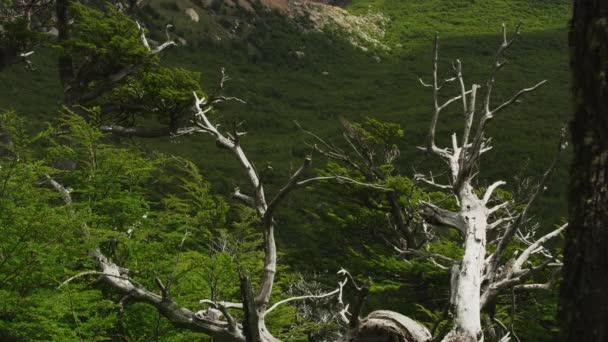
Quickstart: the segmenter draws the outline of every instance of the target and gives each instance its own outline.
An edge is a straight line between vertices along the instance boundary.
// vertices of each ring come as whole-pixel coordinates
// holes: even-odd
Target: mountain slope
[[[482,179],[502,178],[515,184],[512,171],[527,168],[522,174],[538,175],[549,162],[559,127],[566,119],[570,110],[568,102],[568,72],[565,28],[568,15],[568,1],[545,1],[497,0],[474,2],[461,0],[409,1],[356,0],[345,8],[359,18],[376,15],[383,17],[383,35],[378,36],[384,46],[352,44],[353,36],[328,23],[323,32],[311,28],[310,20],[261,7],[253,14],[245,9],[220,3],[216,8],[209,8],[196,1],[182,0],[174,2],[153,0],[141,9],[140,16],[150,28],[160,28],[170,21],[176,26],[174,34],[186,40],[187,45],[167,51],[163,58],[164,62],[202,72],[204,86],[211,89],[217,81],[220,67],[224,66],[233,79],[228,85],[228,92],[247,101],[247,105],[228,105],[220,110],[227,123],[234,119],[243,120],[249,131],[245,144],[259,164],[272,162],[277,173],[277,185],[286,176],[290,163],[306,150],[302,136],[290,121],[297,120],[326,138],[336,134],[339,115],[355,121],[367,116],[400,123],[406,131],[401,162],[404,172],[409,173],[413,164],[421,168],[428,162],[414,147],[423,143],[431,111],[429,92],[418,84],[417,77],[429,78],[431,71],[431,42],[435,32],[440,32],[442,71],[449,73],[450,62],[459,57],[463,62],[466,81],[483,83],[495,49],[500,41],[500,23],[505,22],[511,30],[516,22],[524,20],[522,37],[510,54],[510,63],[499,76],[496,97],[499,102],[521,87],[546,78],[548,85],[493,122],[491,131],[495,138],[495,152],[484,159]],[[39,70],[31,74],[17,66],[0,76],[0,108],[14,108],[38,122],[52,117],[60,98],[52,51],[40,50],[34,60]],[[224,159],[204,137],[186,137],[168,144],[165,140],[144,142],[168,152],[184,154],[197,160],[202,152],[207,156],[204,166],[225,191],[231,187],[223,176],[236,170],[236,165]],[[548,208],[543,215],[558,212],[565,215],[565,203],[561,198],[565,174],[563,167],[549,190]],[[444,118],[449,124],[439,134],[440,139],[447,139],[452,130],[460,127],[456,110]],[[343,10],[316,4],[303,4],[322,8],[326,16],[343,16]],[[200,17],[198,23],[192,21],[184,12],[195,7]],[[153,29],[151,35],[160,41],[164,32]],[[501,164],[512,166],[508,172]]]

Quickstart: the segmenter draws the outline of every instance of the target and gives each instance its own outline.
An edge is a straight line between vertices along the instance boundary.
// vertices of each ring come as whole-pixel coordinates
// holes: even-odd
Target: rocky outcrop
[[[304,59],[305,55],[305,52],[301,51],[293,51],[292,54],[295,58],[299,60]]]
[[[385,27],[389,19],[380,13],[370,13],[363,15],[354,15],[339,7],[311,1],[290,1],[289,8],[287,14],[293,17],[305,17],[312,26],[312,29],[320,31],[327,29],[337,28],[344,31],[348,36],[352,44],[366,50],[370,46],[386,50],[391,50],[388,46],[384,45],[381,41],[385,34]]]
[[[231,38],[238,38],[241,30],[237,30],[237,20],[243,20],[244,25],[255,25],[255,12],[260,6],[276,10],[293,19],[294,24],[299,26],[302,31],[315,31],[338,30],[343,31],[352,44],[366,51],[371,47],[378,49],[389,50],[382,42],[388,20],[383,14],[369,12],[361,15],[354,15],[334,4],[347,4],[350,0],[204,0],[186,1],[177,7],[181,9],[182,13],[194,23],[199,23],[205,20],[201,15],[206,16],[208,11],[211,16],[218,15],[217,21],[222,27],[215,30],[215,35]],[[229,11],[227,16],[221,8],[238,9],[237,11]],[[244,10],[252,14],[243,16],[240,10]],[[155,5],[159,4],[162,0],[154,0]],[[218,32],[225,31],[226,37]],[[304,56],[298,55],[296,59],[300,59]],[[236,24],[231,26],[232,19]]]

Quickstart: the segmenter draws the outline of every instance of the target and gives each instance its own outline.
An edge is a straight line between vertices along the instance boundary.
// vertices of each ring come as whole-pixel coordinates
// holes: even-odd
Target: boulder
[[[49,28],[46,32],[46,34],[51,35],[49,36],[57,37],[59,34],[58,29],[54,27]]]
[[[198,23],[200,19],[198,13],[192,8],[187,8],[184,13],[187,16],[194,22]]]

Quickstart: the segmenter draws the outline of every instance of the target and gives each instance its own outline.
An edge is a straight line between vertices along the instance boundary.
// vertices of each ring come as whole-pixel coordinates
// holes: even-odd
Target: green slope
[[[167,51],[163,58],[163,62],[202,72],[204,85],[210,89],[217,82],[220,67],[225,66],[233,79],[228,86],[228,92],[247,101],[248,105],[230,104],[221,108],[221,119],[226,125],[235,120],[243,121],[249,133],[244,140],[245,147],[257,165],[273,164],[274,174],[266,180],[271,187],[280,185],[290,169],[307,150],[303,137],[291,120],[298,120],[303,126],[329,138],[338,135],[338,116],[356,120],[369,116],[401,124],[407,133],[402,142],[401,170],[410,176],[414,165],[418,171],[438,165],[415,150],[415,146],[423,144],[431,112],[430,92],[419,85],[417,78],[430,76],[432,39],[436,31],[440,33],[442,70],[448,73],[450,64],[456,57],[462,60],[467,81],[483,84],[496,48],[500,41],[500,24],[505,21],[510,29],[518,21],[523,21],[522,38],[510,52],[510,64],[500,73],[495,93],[496,103],[507,98],[520,88],[544,79],[550,81],[543,88],[497,118],[491,128],[495,149],[482,160],[481,183],[498,178],[508,181],[514,190],[517,182],[513,177],[522,175],[537,176],[549,164],[559,128],[568,119],[569,109],[566,27],[569,13],[568,1],[472,1],[467,0],[403,1],[356,0],[347,9],[356,14],[383,12],[390,20],[386,27],[385,40],[392,52],[365,52],[350,45],[338,34],[302,33],[276,12],[264,12],[257,20],[259,25],[247,28],[247,38],[217,40],[201,34],[217,24],[209,22],[212,17],[202,12],[200,28],[182,15],[183,9],[194,5],[186,0],[170,5],[156,1],[145,12],[151,23],[160,26],[170,18],[176,24],[176,33],[188,39],[188,45]],[[41,49],[34,60],[38,70],[32,73],[17,66],[0,76],[0,108],[13,108],[32,119],[38,127],[53,117],[61,96],[54,66],[53,51]],[[239,166],[216,148],[206,136],[135,141],[147,147],[187,156],[198,162],[221,191],[228,193],[233,186]],[[566,213],[564,195],[567,161],[556,175],[540,207],[540,216],[548,223],[555,222]],[[460,110],[456,106],[441,119],[438,135],[445,143],[454,130],[460,131]],[[222,10],[230,20],[247,15],[233,10]],[[307,56],[300,60],[293,58],[290,53],[301,49]],[[320,168],[324,162],[317,156],[315,163]],[[446,97],[454,93],[455,89],[446,89]],[[253,45],[257,53],[250,54]]]
[[[414,147],[423,143],[430,115],[430,93],[417,82],[419,76],[430,77],[432,36],[440,32],[442,70],[448,72],[451,60],[462,59],[466,80],[483,84],[494,52],[500,41],[500,24],[505,21],[510,29],[519,20],[524,22],[522,38],[510,53],[510,64],[499,76],[495,99],[498,103],[520,88],[544,79],[549,81],[545,87],[501,115],[492,125],[495,149],[482,162],[481,181],[502,178],[513,184],[516,173],[533,176],[540,174],[551,158],[559,127],[567,120],[569,109],[566,27],[569,13],[568,1],[466,0],[406,1],[356,0],[347,9],[355,14],[383,12],[390,20],[386,27],[385,43],[392,48],[391,52],[365,52],[350,45],[339,34],[301,33],[277,13],[265,12],[257,19],[259,25],[247,28],[247,38],[216,40],[202,34],[218,28],[210,16],[202,12],[200,25],[191,22],[181,14],[184,8],[195,5],[185,0],[171,5],[157,1],[144,11],[151,22],[159,26],[170,18],[176,24],[176,32],[188,39],[188,45],[168,51],[163,58],[165,63],[202,71],[204,86],[211,87],[217,82],[220,67],[225,66],[233,79],[228,87],[228,92],[247,101],[248,105],[230,104],[220,109],[224,123],[242,120],[250,133],[243,142],[258,166],[271,162],[276,172],[268,183],[280,184],[291,164],[306,152],[302,137],[291,121],[296,120],[325,137],[337,135],[337,119],[340,115],[355,121],[367,116],[400,123],[407,132],[402,144],[401,166],[404,174],[411,174],[413,164],[421,171],[429,163]],[[55,70],[53,52],[48,48],[39,50],[34,60],[38,71],[30,72],[16,66],[0,76],[0,108],[12,108],[29,117],[36,126],[53,117],[61,97]],[[228,191],[234,184],[225,176],[238,172],[238,166],[216,149],[207,137],[195,136],[174,140],[140,141],[144,145],[172,153],[186,155],[199,162],[222,191]],[[541,217],[553,223],[565,214],[564,188],[566,173],[562,166],[541,207]],[[455,108],[442,118],[438,134],[445,142],[453,130],[459,130],[459,108]],[[222,10],[223,18],[234,19],[247,14],[232,10]],[[307,55],[301,60],[293,58],[290,53],[300,49]],[[446,89],[446,97],[453,93],[454,89]],[[318,159],[315,164],[320,167],[324,163]]]

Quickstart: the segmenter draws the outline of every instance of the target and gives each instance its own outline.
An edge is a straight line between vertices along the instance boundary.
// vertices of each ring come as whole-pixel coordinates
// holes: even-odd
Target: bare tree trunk
[[[488,216],[484,203],[472,192],[472,188],[467,185],[461,192],[461,207],[460,218],[464,223],[465,230],[464,254],[461,264],[456,270],[456,284],[453,284],[451,299],[455,315],[455,328],[443,341],[476,341],[483,336],[482,334],[480,312],[481,312],[480,301],[481,285],[483,278],[482,274],[486,249],[486,232]]]
[[[458,211],[447,210],[420,200],[423,211],[422,216],[428,224],[446,226],[456,229],[462,234],[464,254],[461,260],[455,260],[439,254],[404,250],[404,254],[416,254],[450,263],[452,269],[450,304],[454,318],[452,330],[443,338],[444,342],[476,342],[484,339],[481,323],[481,310],[494,301],[500,291],[511,288],[528,289],[541,289],[550,288],[552,280],[545,284],[523,284],[533,273],[548,267],[556,258],[542,247],[545,242],[558,236],[565,226],[556,229],[536,239],[533,231],[527,233],[530,238],[524,238],[527,247],[517,257],[510,268],[501,266],[501,262],[509,244],[517,234],[521,235],[522,223],[526,221],[528,209],[542,190],[547,179],[556,165],[564,145],[560,141],[554,161],[546,172],[521,211],[515,215],[509,214],[510,201],[505,202],[498,198],[493,198],[494,191],[506,182],[496,181],[487,187],[484,194],[472,185],[477,172],[478,162],[483,153],[491,150],[490,139],[485,136],[485,128],[498,114],[516,102],[524,95],[533,91],[546,82],[542,81],[531,87],[520,90],[508,100],[497,106],[492,105],[492,93],[498,71],[505,65],[504,53],[514,42],[519,34],[519,24],[516,29],[514,38],[509,39],[505,25],[503,25],[503,40],[497,51],[485,89],[481,113],[477,113],[477,96],[480,85],[473,84],[468,91],[463,78],[461,61],[457,60],[453,65],[457,76],[440,81],[438,76],[439,44],[436,36],[433,60],[433,82],[428,84],[421,80],[422,85],[432,89],[434,110],[428,135],[428,146],[419,148],[444,160],[449,167],[450,175],[447,184],[439,184],[433,176],[417,175],[417,179],[442,190],[450,189],[457,201]],[[436,145],[435,134],[440,113],[451,104],[461,101],[464,117],[464,128],[461,138],[453,133],[451,147],[441,148]],[[444,84],[455,81],[460,84],[460,95],[441,101],[438,94]],[[542,251],[548,260],[539,265],[527,268],[529,256]],[[487,231],[498,237],[490,242],[496,248],[492,251],[487,249]],[[435,262],[434,263],[445,270],[449,267]],[[473,123],[477,117],[478,123],[474,130]],[[559,263],[553,262],[554,267],[560,267]]]
[[[570,218],[564,257],[564,268],[560,299],[561,339],[568,341],[608,341],[608,122],[608,87],[606,80],[608,68],[608,3],[604,0],[575,0],[570,32],[571,66],[573,73],[573,91],[575,102],[575,114],[571,124],[571,129],[574,157],[571,172],[569,207]]]

